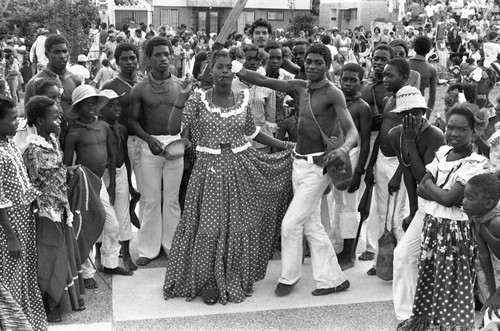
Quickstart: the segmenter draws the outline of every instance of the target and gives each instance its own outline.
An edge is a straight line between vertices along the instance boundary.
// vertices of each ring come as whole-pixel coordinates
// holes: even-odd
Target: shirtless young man
[[[341,270],[331,243],[320,220],[320,199],[330,180],[328,174],[323,175],[325,162],[341,166],[349,162],[349,152],[354,146],[358,138],[356,128],[348,111],[342,93],[325,76],[330,67],[332,58],[329,50],[325,45],[317,44],[310,47],[305,56],[305,67],[309,82],[301,80],[291,80],[285,81],[269,78],[254,72],[238,68],[240,64],[234,63],[233,68],[240,78],[254,84],[289,93],[296,93],[299,97],[299,112],[297,145],[294,151],[294,159],[292,178],[294,189],[294,197],[283,220],[282,229],[282,272],[275,292],[279,297],[289,294],[301,277],[302,261],[302,242],[304,234],[309,244],[316,288],[312,295],[325,295],[347,289],[350,285]],[[320,132],[313,117],[314,115],[321,128],[328,136],[338,136],[342,128],[346,136],[344,144],[339,148],[332,151],[325,155],[325,146]]]
[[[388,138],[397,154],[399,162],[398,168],[403,171],[403,178],[408,194],[410,215],[403,220],[404,235],[394,250],[394,267],[393,294],[394,306],[397,320],[401,321],[411,317],[413,301],[416,287],[418,270],[418,260],[420,253],[421,236],[425,212],[423,208],[424,200],[417,197],[416,190],[418,185],[426,172],[425,166],[433,161],[436,149],[445,144],[444,135],[440,129],[430,124],[425,117],[427,108],[425,99],[418,88],[406,86],[399,90],[396,96],[396,108],[391,111],[400,117],[402,124],[391,129],[388,134]]]
[[[429,119],[435,103],[438,77],[436,68],[426,61],[426,57],[430,50],[431,50],[432,44],[431,40],[425,36],[418,36],[414,42],[414,49],[416,53],[409,61],[411,69],[420,73],[421,79],[420,90],[423,96],[427,87],[430,91],[428,96],[426,118]]]
[[[406,213],[405,209],[406,203],[406,190],[404,185],[402,185],[402,170],[397,168],[399,164],[397,154],[391,144],[388,134],[392,128],[400,124],[400,120],[397,115],[391,112],[396,106],[396,99],[392,95],[387,101],[384,107],[382,115],[382,124],[378,135],[375,141],[371,157],[366,171],[365,182],[368,185],[374,185],[373,203],[376,207],[376,213],[370,216],[366,222],[371,224],[377,230],[375,233],[379,239],[383,235],[385,224],[387,223],[399,242],[404,233],[401,225]],[[406,85],[410,72],[410,68],[408,62],[400,58],[389,60],[384,69],[384,74],[383,83],[387,91],[394,94]],[[376,270],[375,266],[368,271],[368,275],[376,275]]]
[[[74,90],[73,97],[73,103],[69,109],[70,112],[75,113],[77,117],[67,134],[63,163],[67,166],[73,165],[73,157],[76,152],[75,164],[81,164],[90,170],[102,180],[105,171],[108,170],[109,176],[109,184],[107,188],[103,181],[101,188],[100,195],[103,206],[106,212],[106,218],[102,234],[102,245],[96,244],[96,266],[100,268],[102,260],[103,271],[108,274],[133,275],[131,271],[123,269],[118,265],[120,246],[118,239],[119,231],[119,224],[113,206],[115,194],[115,159],[114,150],[111,144],[112,134],[108,124],[95,118],[103,97],[98,97],[93,87],[89,85],[81,85]],[[97,284],[93,277],[95,271],[87,260],[82,267],[85,288],[97,288]],[[99,252],[102,256],[99,260]]]
[[[336,256],[343,271],[344,270],[354,267],[355,259],[355,249],[354,245],[359,221],[359,214],[357,210],[360,197],[359,192],[363,193],[363,188],[360,189],[361,179],[365,172],[365,166],[369,156],[370,150],[371,120],[371,110],[369,105],[362,99],[359,91],[364,74],[363,68],[357,64],[349,63],[343,66],[341,71],[340,78],[341,89],[344,94],[348,110],[360,135],[360,139],[356,147],[351,150],[350,155],[353,171],[353,176],[351,184],[347,192],[334,188],[333,192],[335,203],[335,215],[334,222],[339,224],[340,232],[340,236],[343,240],[343,251]]]
[[[120,116],[118,123],[125,126],[130,133],[128,126],[131,89],[137,84],[137,68],[139,57],[139,51],[135,46],[129,43],[120,43],[115,47],[114,57],[119,68],[118,76],[102,85],[102,90],[109,89],[114,91],[120,96],[119,100],[120,106]],[[140,169],[141,149],[140,139],[135,135],[130,134],[127,140],[128,155],[130,162],[130,168],[129,177],[134,174],[136,181],[138,191],[141,192],[142,178],[142,173]],[[144,198],[141,198],[139,208],[139,220],[141,219],[143,208],[144,210]],[[136,190],[130,192],[135,194]],[[135,196],[136,201],[138,196]]]
[[[168,160],[161,155],[164,146],[170,142],[179,139],[180,135],[170,136],[168,130],[168,120],[179,91],[180,79],[172,75],[169,70],[169,63],[171,44],[165,37],[155,37],[148,41],[146,48],[146,56],[150,59],[152,70],[148,76],[132,88],[130,101],[129,126],[130,131],[141,139],[141,164],[142,182],[144,189],[142,193],[144,198],[144,209],[142,214],[141,227],[138,233],[138,247],[139,259],[135,262],[141,266],[146,265],[159,255],[162,246],[166,253],[170,251],[173,235],[180,218],[179,191],[183,170],[183,158]]]
[[[382,112],[386,101],[387,91],[383,84],[383,71],[385,66],[394,56],[394,52],[391,46],[384,44],[379,44],[374,50],[372,54],[372,60],[373,76],[371,80],[366,80],[361,88],[362,98],[368,103],[371,108],[372,119],[370,145],[373,152],[373,146],[382,122]],[[373,260],[377,251],[379,234],[378,227],[378,221],[373,221],[377,219],[375,204],[372,204],[369,219],[363,223],[363,228],[362,235],[366,243],[366,251],[360,255],[359,260]]]

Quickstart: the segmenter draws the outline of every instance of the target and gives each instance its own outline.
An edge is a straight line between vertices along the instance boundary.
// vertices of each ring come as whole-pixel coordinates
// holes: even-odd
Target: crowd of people
[[[392,281],[394,308],[399,330],[474,330],[475,310],[485,306],[484,330],[498,330],[500,323],[500,286],[498,272],[500,253],[500,105],[500,96],[490,96],[498,79],[500,60],[497,26],[488,19],[488,7],[465,5],[467,15],[458,14],[455,2],[430,1],[418,11],[416,2],[406,19],[402,37],[388,29],[358,27],[352,31],[319,27],[292,35],[259,18],[241,34],[232,33],[226,41],[182,25],[176,28],[128,24],[119,30],[104,23],[93,27],[89,54],[80,54],[72,66],[69,62],[69,41],[41,27],[31,48],[24,47],[18,29],[1,39],[0,96],[0,326],[20,330],[44,330],[50,323],[62,322],[64,312],[85,310],[85,291],[96,288],[95,271],[126,277],[157,258],[163,250],[168,256],[163,290],[164,298],[187,297],[189,301],[199,296],[206,304],[243,302],[253,291],[253,284],[265,277],[268,261],[280,251],[281,271],[275,292],[279,297],[291,294],[301,277],[304,257],[310,257],[316,286],[311,295],[320,296],[347,290],[351,286],[344,271],[354,266],[357,259],[375,262],[366,275]],[[437,84],[447,84],[443,110],[436,102]],[[132,225],[137,227],[137,261],[131,258]],[[24,91],[24,115],[16,110]]]

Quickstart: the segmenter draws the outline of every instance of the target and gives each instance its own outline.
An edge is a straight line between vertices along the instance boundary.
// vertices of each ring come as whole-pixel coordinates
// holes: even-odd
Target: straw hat
[[[70,114],[78,116],[78,115],[75,111],[75,106],[80,102],[84,100],[93,97],[98,97],[97,106],[97,110],[99,110],[105,105],[106,105],[109,100],[105,97],[98,94],[96,90],[92,86],[83,84],[79,86],[73,91],[72,96],[72,103],[67,110],[68,114]]]
[[[424,97],[421,93],[419,89],[411,86],[403,86],[396,94],[396,108],[390,111],[393,113],[400,113],[412,109],[428,109],[426,101]]]
[[[113,90],[109,89],[104,89],[99,92],[99,96],[102,96],[108,99],[109,100],[115,99],[120,97],[126,94],[125,93],[125,92],[119,95]]]
[[[163,147],[164,154],[163,152],[164,157],[170,160],[176,159],[180,158],[184,156],[185,149],[191,147],[191,143],[188,139],[184,138],[180,138],[169,143]]]

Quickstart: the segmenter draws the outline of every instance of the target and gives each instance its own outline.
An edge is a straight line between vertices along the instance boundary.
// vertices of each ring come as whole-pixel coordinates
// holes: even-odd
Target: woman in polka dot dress
[[[463,331],[474,330],[474,301],[475,261],[477,253],[475,241],[467,216],[460,207],[465,185],[472,176],[482,173],[486,158],[473,152],[472,143],[474,128],[474,117],[465,103],[452,107],[447,113],[446,136],[449,146],[443,146],[437,150],[434,160],[426,167],[427,171],[416,192],[427,201],[425,206],[426,216],[424,220],[418,278],[413,307],[412,317],[399,325],[398,330],[418,331],[429,330]]]
[[[23,311],[33,330],[46,330],[47,326],[46,316],[37,280],[37,263],[35,221],[30,208],[38,193],[31,185],[19,151],[13,142],[8,141],[7,136],[14,136],[17,128],[17,114],[13,101],[0,96],[0,279]]]
[[[197,91],[186,101],[191,87],[190,76],[185,80],[169,120],[169,130],[172,134],[195,123],[197,130],[196,152],[197,158],[189,183],[184,212],[175,234],[166,272],[163,298],[186,297],[190,300],[201,294],[207,304],[232,302],[241,303],[252,291],[253,283],[264,278],[268,261],[273,252],[273,238],[277,223],[281,221],[283,210],[278,202],[286,190],[291,190],[291,170],[292,162],[290,145],[259,132],[253,121],[252,112],[248,105],[248,90],[232,91],[231,86],[234,75],[231,71],[231,59],[226,51],[215,51],[211,60],[215,88],[205,91]],[[288,151],[271,154],[265,154],[250,148],[249,139],[254,139],[264,144]]]

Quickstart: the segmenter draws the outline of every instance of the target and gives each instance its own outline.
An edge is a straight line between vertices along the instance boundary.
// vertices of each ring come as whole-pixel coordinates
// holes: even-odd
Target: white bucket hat
[[[115,99],[120,97],[126,94],[125,93],[125,92],[119,95],[113,90],[109,89],[104,89],[99,92],[99,96],[102,96],[108,99],[109,100]]]
[[[424,97],[421,93],[420,90],[412,86],[403,86],[396,94],[396,108],[390,111],[393,113],[400,113],[412,109],[428,109],[426,101]]]
[[[82,101],[89,98],[94,97],[98,97],[97,106],[97,110],[99,110],[105,105],[106,105],[109,100],[105,97],[98,94],[96,90],[92,86],[84,84],[79,86],[73,91],[72,96],[72,104],[68,108],[66,113],[78,116],[74,110],[74,109],[77,104]]]

